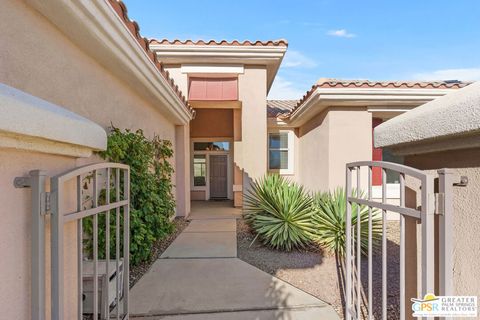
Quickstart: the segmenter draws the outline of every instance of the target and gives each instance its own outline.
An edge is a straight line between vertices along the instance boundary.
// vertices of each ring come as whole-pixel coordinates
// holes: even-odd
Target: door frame
[[[208,138],[190,138],[190,191],[205,191],[205,196],[204,200],[206,201],[210,200],[210,183],[209,179],[210,171],[210,155],[227,155],[227,199],[233,200],[233,164],[234,144],[232,138],[224,137],[213,137]],[[206,186],[194,186],[193,171],[193,160],[194,156],[200,154],[206,154]],[[193,146],[194,142],[229,142],[229,151],[194,151]]]

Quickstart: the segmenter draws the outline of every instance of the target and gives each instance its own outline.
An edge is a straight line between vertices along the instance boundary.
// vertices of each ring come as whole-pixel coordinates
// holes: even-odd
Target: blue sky
[[[125,0],[130,18],[138,22],[143,36],[156,38],[206,40],[212,39],[265,40],[285,38],[289,43],[288,51],[268,98],[298,99],[320,78],[387,80],[432,80],[441,79],[480,80],[480,0],[410,0],[356,1],[352,0],[280,1],[244,0],[239,1],[211,0],[185,0],[181,1]]]

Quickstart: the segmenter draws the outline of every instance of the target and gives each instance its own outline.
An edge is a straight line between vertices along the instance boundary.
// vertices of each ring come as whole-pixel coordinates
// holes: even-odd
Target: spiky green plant
[[[314,231],[312,221],[312,199],[303,187],[284,178],[276,174],[266,176],[253,182],[249,191],[245,196],[244,216],[246,220],[265,244],[276,249],[286,250],[288,251],[294,248],[303,247],[310,242]]]
[[[314,214],[312,219],[315,230],[314,240],[324,248],[331,252],[342,256],[345,254],[346,238],[346,202],[345,191],[341,188],[337,188],[334,192],[324,193],[318,193],[314,195],[313,200]],[[354,232],[356,232],[357,214],[357,209],[360,208],[361,244],[361,248],[362,254],[366,254],[368,250],[368,234],[369,212],[368,207],[364,205],[359,206],[355,203],[352,203],[352,224]],[[372,209],[372,246],[376,246],[381,237],[381,221],[378,209]],[[354,245],[356,246],[357,240],[355,234]],[[359,198],[363,198],[363,193],[361,193]]]

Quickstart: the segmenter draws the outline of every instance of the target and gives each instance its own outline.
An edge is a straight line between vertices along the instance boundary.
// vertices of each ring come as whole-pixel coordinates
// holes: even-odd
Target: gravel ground
[[[142,263],[139,265],[130,268],[130,278],[129,282],[130,284],[130,288],[149,270],[151,266],[161,255],[180,233],[188,226],[189,222],[182,217],[176,217],[173,221],[175,229],[169,236],[154,243],[152,249],[152,254],[150,260]]]
[[[252,241],[255,237],[243,220],[239,219],[237,223],[238,257],[252,265],[287,282],[324,301],[331,304],[343,319],[343,284],[338,280],[343,278],[343,270],[337,263],[335,256],[323,252],[317,248],[311,248],[289,252],[278,251],[265,247],[258,239],[251,245]],[[399,293],[399,222],[393,221],[388,224],[388,289],[388,319],[399,319]],[[374,281],[373,286],[374,301],[373,306],[375,319],[381,319],[381,264],[382,258],[380,254],[374,254],[373,259],[373,278],[380,281]],[[368,289],[367,276],[367,268],[368,262],[365,257],[362,261],[362,285],[366,294]]]

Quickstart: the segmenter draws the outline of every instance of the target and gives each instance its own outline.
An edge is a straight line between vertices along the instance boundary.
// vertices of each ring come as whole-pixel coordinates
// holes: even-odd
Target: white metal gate
[[[435,292],[435,214],[439,214],[439,267],[439,294],[446,295],[451,293],[452,270],[451,265],[451,234],[450,230],[452,207],[451,195],[452,175],[448,169],[438,170],[436,176],[417,169],[394,163],[378,161],[364,161],[346,164],[346,192],[347,206],[346,211],[345,312],[345,319],[373,319],[373,285],[372,210],[380,210],[382,223],[381,240],[382,268],[381,287],[381,311],[382,319],[388,319],[395,318],[388,314],[387,305],[388,294],[387,285],[388,278],[387,259],[387,212],[397,212],[400,217],[400,240],[399,293],[400,319],[405,320],[406,312],[410,312],[410,301],[406,301],[405,290],[405,217],[411,217],[418,220],[421,225],[421,280],[416,286],[421,289],[421,295]],[[360,219],[352,219],[352,204],[356,204],[357,216],[360,211],[360,205],[368,206],[368,248],[367,252],[368,260],[368,293],[362,298],[362,263],[361,237],[362,233]],[[419,183],[420,191],[421,206],[413,208],[406,206],[405,202],[406,188],[406,177],[411,177]],[[398,205],[387,203],[387,169],[399,177],[400,197]],[[382,169],[382,192],[381,201],[373,201],[372,196],[372,171],[374,167]],[[366,198],[361,196],[361,189],[367,187]],[[438,193],[434,189],[434,182],[438,176]],[[356,186],[352,187],[352,175],[356,176]],[[367,177],[367,184],[363,181]]]
[[[20,177],[15,179],[15,187],[32,187],[32,319],[45,320],[45,215],[50,212],[51,256],[51,320],[59,320],[64,318],[65,258],[64,231],[66,223],[76,222],[77,266],[78,309],[76,313],[79,320],[83,320],[86,312],[91,319],[128,319],[129,301],[128,297],[129,287],[129,242],[130,174],[128,166],[116,163],[99,163],[74,169],[51,178],[51,191],[46,193],[45,184],[47,178],[44,172],[37,170],[31,171],[29,177]],[[85,273],[84,268],[91,269],[91,274]],[[84,283],[88,283],[90,288],[84,288]],[[98,238],[100,229],[102,236]]]

